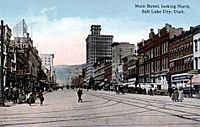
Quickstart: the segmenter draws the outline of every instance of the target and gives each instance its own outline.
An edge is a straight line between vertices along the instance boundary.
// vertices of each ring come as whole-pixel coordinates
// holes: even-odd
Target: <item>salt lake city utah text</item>
[[[179,4],[135,4],[135,8],[142,9],[141,12],[145,14],[185,14],[186,8],[187,10],[191,8],[190,6],[186,4],[187,5]]]

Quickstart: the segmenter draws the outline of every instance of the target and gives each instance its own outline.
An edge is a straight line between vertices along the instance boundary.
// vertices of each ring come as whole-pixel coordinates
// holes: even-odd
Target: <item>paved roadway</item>
[[[118,95],[113,92],[101,91],[88,91],[84,90],[83,100],[84,102],[78,104],[77,100],[76,90],[68,90],[64,89],[63,91],[56,91],[49,93],[45,94],[45,101],[43,106],[40,106],[38,100],[32,107],[27,104],[21,104],[13,105],[10,103],[6,103],[11,107],[0,107],[0,126],[29,127],[58,127],[62,126],[67,127],[200,127],[200,99],[195,99],[187,98],[182,102],[173,102],[169,97],[165,96],[156,96],[142,95],[132,94]]]

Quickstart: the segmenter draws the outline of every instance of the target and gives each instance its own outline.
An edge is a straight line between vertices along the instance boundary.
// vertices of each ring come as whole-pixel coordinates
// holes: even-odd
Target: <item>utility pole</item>
[[[3,93],[4,92],[3,87],[4,80],[3,82],[4,79],[4,75],[3,77],[4,73],[3,75],[4,61],[4,56],[3,51],[4,53],[3,49],[4,39],[4,27],[3,20],[1,20],[1,61],[0,76],[0,82],[1,80],[0,89],[0,106],[4,106],[5,105]]]

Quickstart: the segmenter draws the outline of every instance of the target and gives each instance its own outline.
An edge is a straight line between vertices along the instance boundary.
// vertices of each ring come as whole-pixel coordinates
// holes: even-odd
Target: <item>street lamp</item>
[[[0,76],[0,82],[1,80],[0,89],[0,106],[4,106],[5,105],[3,93],[4,92],[3,87],[3,82],[4,84],[3,79],[4,81],[3,72],[4,60],[4,56],[3,51],[4,53],[3,48],[4,44],[3,46],[4,42],[4,29],[3,20],[1,20],[1,61]]]

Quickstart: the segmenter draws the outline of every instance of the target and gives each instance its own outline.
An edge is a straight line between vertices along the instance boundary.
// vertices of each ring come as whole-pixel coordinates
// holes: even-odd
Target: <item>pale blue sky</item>
[[[143,39],[148,39],[149,28],[154,28],[156,33],[159,28],[164,27],[165,23],[168,23],[175,27],[182,27],[187,30],[191,26],[195,26],[200,24],[200,0],[0,0],[0,5],[4,5],[0,9],[0,16],[11,28],[24,17],[29,27],[29,32],[31,32],[31,26],[32,28],[32,37],[35,45],[37,45],[40,53],[55,53],[55,64],[79,64],[85,62],[85,40],[90,31],[90,25],[94,24],[98,24],[102,25],[102,34],[110,34],[114,35],[114,41],[126,41],[135,44]],[[174,14],[170,15],[166,14],[142,14],[141,9],[135,8],[135,4],[165,4],[172,5],[176,4],[189,5],[191,9],[183,9],[186,14]]]

